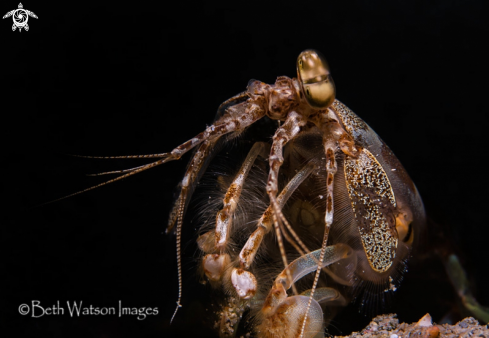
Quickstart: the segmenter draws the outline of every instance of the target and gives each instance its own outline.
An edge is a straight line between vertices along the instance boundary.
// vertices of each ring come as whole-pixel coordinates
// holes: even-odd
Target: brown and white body
[[[222,287],[226,295],[235,301],[229,302],[222,314],[220,330],[221,336],[232,336],[239,322],[235,317],[240,317],[248,307],[255,307],[256,333],[260,336],[293,337],[322,335],[323,316],[318,302],[339,298],[338,293],[329,287],[317,288],[321,267],[337,263],[329,267],[328,274],[332,280],[351,287],[351,291],[358,294],[364,291],[366,298],[375,298],[377,294],[395,290],[405,268],[405,263],[415,235],[424,221],[423,205],[414,185],[398,160],[368,125],[335,98],[335,89],[326,62],[317,52],[310,50],[300,54],[297,65],[298,78],[279,77],[274,85],[251,80],[246,91],[225,102],[222,116],[204,132],[173,150],[164,160],[180,158],[185,152],[201,143],[182,182],[182,191],[175,205],[169,228],[177,224],[177,239],[185,209],[188,187],[195,184],[203,163],[204,154],[222,135],[237,135],[257,120],[266,117],[280,122],[270,144],[258,142],[254,144],[234,179],[228,186],[220,209],[215,211],[215,222],[208,225],[198,241],[203,254],[202,266],[207,279],[216,287]],[[253,165],[257,161],[267,161],[269,174],[263,188],[268,196],[264,212],[249,230],[243,230],[244,224],[233,224],[242,193]],[[260,291],[270,274],[263,273],[263,261],[256,260],[257,253],[264,249],[269,253],[273,244],[263,239],[268,236],[279,243],[275,248],[275,255],[279,254],[285,268],[273,284],[267,296]],[[315,277],[305,295],[295,295],[287,298],[287,291],[299,278],[315,270]],[[304,228],[309,228],[319,243],[305,239]],[[290,247],[301,256],[289,266]],[[287,205],[287,201],[294,193],[303,197]],[[249,234],[243,245],[243,231]],[[268,248],[262,249],[265,242]]]
[[[324,320],[320,304],[361,294],[368,302],[382,298],[384,293],[394,291],[401,279],[410,250],[424,222],[424,209],[416,188],[400,163],[390,150],[366,123],[335,98],[335,88],[325,59],[317,51],[307,50],[299,55],[297,62],[298,78],[278,77],[274,85],[251,80],[246,91],[224,102],[219,109],[216,121],[201,133],[167,153],[150,155],[122,156],[122,158],[160,158],[155,162],[135,168],[112,172],[123,175],[84,191],[107,184],[181,157],[190,150],[196,149],[180,184],[180,191],[169,220],[168,231],[176,232],[179,287],[178,309],[182,295],[181,236],[184,215],[199,179],[205,172],[215,147],[239,136],[261,118],[279,122],[270,142],[255,142],[229,182],[218,178],[218,183],[224,190],[221,203],[212,204],[215,210],[205,210],[214,214],[213,220],[202,227],[198,243],[202,256],[201,265],[203,273],[212,286],[222,290],[226,299],[219,313],[220,321],[218,328],[221,337],[234,336],[242,316],[249,310],[253,317],[252,331],[259,337],[323,337]],[[260,205],[241,200],[252,191],[258,191]],[[259,167],[269,172],[262,180],[255,179]],[[308,282],[302,278],[308,274],[312,277]]]

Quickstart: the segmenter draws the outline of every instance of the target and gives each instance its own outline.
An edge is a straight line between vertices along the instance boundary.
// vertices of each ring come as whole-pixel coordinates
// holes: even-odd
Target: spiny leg
[[[224,196],[222,209],[217,212],[215,229],[207,232],[199,237],[197,241],[200,249],[206,254],[202,261],[202,268],[209,281],[215,286],[222,284],[227,295],[232,288],[231,281],[232,277],[227,273],[232,265],[228,247],[230,238],[232,233],[232,224],[235,212],[240,200],[241,194],[245,183],[250,172],[258,157],[262,158],[265,160],[269,152],[269,144],[262,142],[258,142],[253,145],[228,188]],[[254,294],[239,295],[243,297],[226,297],[225,305],[219,313],[220,321],[220,331],[222,335],[229,336],[234,336],[232,333],[236,328],[246,307],[247,302],[243,302],[241,298],[248,299]],[[254,282],[254,276],[243,274],[242,278],[250,277]]]
[[[301,128],[306,124],[307,120],[295,111],[291,111],[288,115],[284,123],[277,130],[274,136],[269,159],[270,169],[267,185],[267,192],[269,196],[273,211],[272,215],[275,227],[283,261],[285,266],[287,266],[287,259],[284,252],[283,245],[279,228],[279,222],[285,219],[277,202],[276,197],[278,190],[278,178],[279,170],[284,160],[283,157],[283,147],[300,132]]]
[[[218,212],[216,219],[216,229],[215,233],[216,235],[215,244],[217,249],[222,252],[225,250],[229,237],[232,219],[240,197],[243,186],[250,170],[257,157],[260,156],[266,159],[268,147],[265,143],[257,142],[253,146],[249,153],[236,177],[228,189],[223,201],[223,209]]]
[[[258,221],[257,228],[250,236],[240,253],[240,264],[242,268],[247,269],[250,267],[258,250],[264,235],[272,230],[272,220],[273,206],[270,205]],[[300,185],[312,172],[316,166],[313,162],[310,162],[300,170],[287,184],[277,198],[277,204],[280,209],[282,208],[293,193]]]
[[[195,184],[207,167],[207,166],[213,157],[214,152],[215,153],[214,149],[219,147],[222,143],[230,141],[240,135],[238,131],[230,133],[224,138],[221,137],[213,141],[208,147],[206,145],[206,153],[205,158],[203,164],[194,170],[195,174],[189,175],[188,185],[189,189],[182,191],[182,186],[180,186],[180,191],[179,191],[177,200],[174,202],[169,218],[167,226],[166,233],[169,233],[173,228],[176,223],[178,214],[179,205],[183,199],[184,201],[184,214],[196,184]],[[196,166],[190,161],[187,167],[186,172],[190,174],[191,168]],[[185,182],[185,175],[184,178],[180,184],[181,185],[184,180]],[[202,151],[199,148],[196,152]]]
[[[181,230],[183,219],[183,215],[186,207],[188,190],[192,183],[196,181],[196,178],[202,167],[208,154],[209,147],[223,135],[243,129],[264,116],[264,111],[258,104],[246,102],[229,108],[226,114],[220,118],[211,126],[197,136],[174,149],[168,156],[172,159],[178,159],[185,153],[196,145],[205,142],[200,148],[204,147],[203,151],[198,150],[192,160],[182,181],[182,189],[171,213],[167,233],[172,229],[176,221],[177,225],[176,232],[177,242],[176,246],[179,286],[179,293],[177,302],[177,306],[170,322],[172,322],[178,310],[181,306],[182,284],[181,249]]]
[[[252,273],[244,270],[249,269],[257,253],[265,234],[271,231],[273,223],[272,221],[273,207],[270,205],[258,221],[257,228],[250,236],[239,254],[240,268],[233,268],[231,275],[232,284],[241,298],[246,299],[251,298],[255,293],[257,288],[256,279]],[[300,185],[312,172],[317,166],[312,162],[310,162],[300,170],[288,183],[277,198],[277,203],[281,209],[293,193]],[[280,240],[279,244],[282,255],[286,254],[281,241]]]
[[[267,193],[269,194],[270,198],[276,201],[276,197],[278,190],[278,176],[279,170],[284,161],[283,154],[283,147],[300,132],[300,128],[306,124],[306,119],[296,112],[293,111],[288,114],[286,121],[277,129],[274,136],[269,159],[270,170],[267,185]]]
[[[118,177],[63,197],[38,205],[41,206],[68,198],[103,186],[123,179],[167,162],[178,159],[183,155],[198,145],[204,143],[202,151],[197,151],[192,160],[194,162],[203,163],[206,156],[208,147],[222,136],[234,132],[241,131],[261,118],[266,114],[260,102],[246,101],[226,109],[224,115],[204,131],[193,138],[175,148],[169,153],[162,154],[144,155],[113,157],[111,158],[130,158],[159,157],[160,159],[154,162],[135,168],[127,169],[128,172]],[[176,309],[171,319],[172,322],[179,308],[182,294],[181,242],[181,230],[183,215],[185,207],[187,192],[191,182],[195,180],[190,177],[198,174],[199,168],[194,171],[190,168],[190,173],[183,178],[182,185],[182,190],[180,197],[177,201],[173,210],[176,214],[177,226],[176,236],[177,242],[176,246],[178,271],[179,288],[179,292]],[[200,168],[201,164],[194,167]]]
[[[207,128],[207,130],[173,150],[170,155],[177,159],[197,144],[199,144],[201,138],[205,138],[202,151],[198,150],[188,167],[187,172],[182,181],[182,187],[178,198],[171,212],[167,232],[171,231],[176,221],[177,225],[176,232],[177,245],[176,243],[179,289],[177,306],[170,322],[172,322],[178,310],[181,306],[182,284],[181,249],[181,230],[184,212],[186,207],[188,190],[195,181],[203,166],[209,152],[213,145],[221,136],[232,132],[241,130],[253,123],[264,116],[264,112],[258,104],[246,102],[230,108],[226,111],[227,115],[222,116],[215,124]]]
[[[213,245],[201,245],[201,249],[208,254],[204,258],[204,270],[208,278],[213,281],[217,281],[221,279],[223,270],[229,259],[229,255],[225,253],[227,246],[231,230],[233,217],[240,198],[243,186],[250,171],[257,157],[266,158],[268,150],[268,145],[262,142],[258,142],[253,145],[235,178],[229,187],[223,199],[223,208],[217,213],[216,220],[216,229],[203,235],[199,239],[200,243],[211,242],[214,237]]]

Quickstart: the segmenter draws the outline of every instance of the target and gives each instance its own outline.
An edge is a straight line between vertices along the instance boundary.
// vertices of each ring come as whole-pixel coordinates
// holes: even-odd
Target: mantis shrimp
[[[304,50],[297,59],[297,78],[279,76],[273,85],[251,79],[245,91],[228,99],[219,107],[215,121],[202,132],[167,153],[144,155],[104,157],[158,159],[151,163],[129,169],[107,172],[100,174],[122,174],[116,178],[68,196],[72,196],[128,177],[170,161],[177,160],[191,150],[195,150],[185,172],[169,219],[167,232],[175,231],[179,286],[176,314],[182,297],[181,235],[184,217],[194,192],[214,156],[223,146],[241,138],[252,128],[260,130],[260,122],[275,126],[272,134],[251,143],[244,159],[233,175],[215,175],[214,184],[222,197],[204,208],[198,243],[201,254],[200,265],[203,277],[212,287],[222,291],[225,299],[218,314],[217,328],[221,337],[234,337],[242,318],[248,315],[252,322],[250,330],[259,337],[323,337],[325,321],[321,304],[344,304],[349,297],[358,296],[371,303],[396,290],[406,269],[407,258],[425,220],[423,204],[414,184],[401,164],[388,147],[366,123],[336,98],[336,91],[326,59],[316,50]]]

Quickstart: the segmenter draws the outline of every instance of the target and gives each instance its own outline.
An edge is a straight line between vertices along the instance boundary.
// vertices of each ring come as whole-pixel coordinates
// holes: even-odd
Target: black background
[[[32,207],[101,182],[102,178],[88,177],[84,174],[140,165],[139,161],[108,161],[73,158],[65,154],[108,155],[164,153],[202,131],[212,120],[219,103],[245,89],[249,78],[271,83],[280,75],[295,76],[295,59],[302,50],[313,47],[326,55],[333,72],[338,98],[366,121],[394,151],[416,183],[432,220],[440,225],[464,263],[480,303],[489,305],[486,273],[488,246],[486,150],[487,120],[487,53],[488,23],[480,1],[439,1],[357,1],[276,3],[275,8],[258,1],[227,4],[177,2],[169,6],[147,2],[90,4],[23,2],[24,8],[33,11],[40,19],[29,18],[30,31],[11,32],[12,19],[1,20],[2,70],[2,196],[1,275],[2,329],[14,329],[17,337],[145,337],[210,335],[203,314],[206,304],[195,299],[209,291],[196,282],[193,245],[185,244],[183,308],[172,327],[168,324],[176,302],[177,284],[173,239],[163,235],[175,187],[182,176],[186,161],[172,162],[118,183],[79,196],[36,208]],[[117,307],[118,301],[129,307],[159,307],[159,314],[138,322],[135,316],[85,316],[73,318],[65,316],[23,317],[17,312],[20,304],[38,300],[45,306],[77,300],[100,307]],[[408,274],[394,309],[404,321],[413,321],[430,311],[438,321],[448,309],[429,298],[439,281],[410,279]],[[358,320],[336,321],[333,330],[343,334],[360,329],[367,319],[358,314]],[[4,1],[0,8],[3,14],[17,7],[17,3]],[[189,225],[183,242],[192,242],[195,225]]]

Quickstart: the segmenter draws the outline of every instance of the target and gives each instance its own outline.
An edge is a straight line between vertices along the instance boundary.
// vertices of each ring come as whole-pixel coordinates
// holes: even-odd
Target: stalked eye
[[[329,67],[324,57],[318,52],[314,50],[305,50],[299,56],[297,62],[297,70],[299,83],[309,105],[314,108],[322,109],[326,108],[332,104],[335,98],[335,88],[334,83],[330,74]]]

